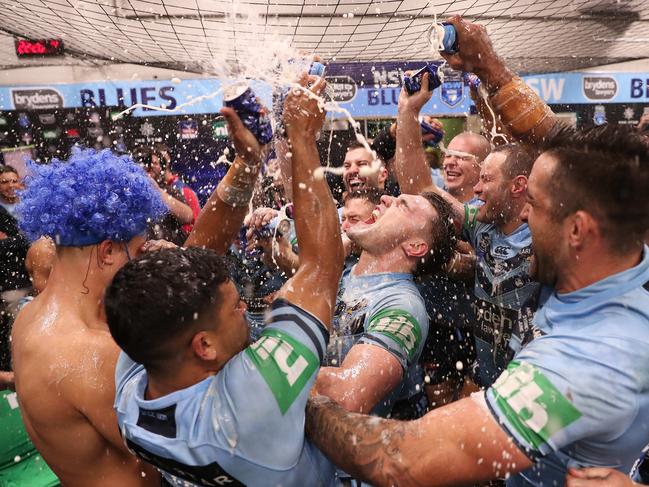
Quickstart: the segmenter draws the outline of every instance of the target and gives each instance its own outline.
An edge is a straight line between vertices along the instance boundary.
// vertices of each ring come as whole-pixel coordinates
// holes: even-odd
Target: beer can
[[[273,134],[272,127],[263,107],[258,101],[254,93],[246,82],[239,82],[225,88],[223,92],[224,106],[229,107],[235,110],[243,123],[253,134],[261,144],[266,144],[271,141]]]
[[[440,64],[433,63],[429,63],[422,68],[409,76],[404,76],[404,85],[408,93],[411,95],[421,90],[421,80],[424,73],[429,72],[429,90],[432,91],[443,83],[443,74],[440,68]]]
[[[441,23],[435,24],[431,27],[429,34],[429,40],[431,44],[436,50],[449,54],[454,54],[458,52],[457,33],[454,26],[446,21]]]

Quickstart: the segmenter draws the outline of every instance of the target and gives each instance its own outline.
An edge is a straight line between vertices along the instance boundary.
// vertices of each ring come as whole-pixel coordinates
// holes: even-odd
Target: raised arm
[[[396,143],[395,164],[398,181],[402,193],[409,194],[419,194],[426,191],[433,191],[437,189],[434,183],[425,155],[422,139],[421,130],[418,117],[422,107],[430,100],[432,93],[428,88],[428,72],[422,77],[421,90],[409,96],[404,86],[401,91],[398,103],[398,111],[396,131]]]
[[[516,473],[531,466],[531,462],[517,447],[485,408],[473,399],[467,398],[434,410],[418,420],[405,422],[379,418],[347,412],[330,400],[321,396],[317,396],[308,402],[306,427],[307,435],[336,465],[354,477],[377,486],[436,486],[467,485],[503,477],[508,473]]]
[[[458,228],[462,227],[464,220],[464,204],[434,184],[431,172],[425,157],[422,140],[421,129],[418,118],[421,109],[431,97],[431,93],[428,89],[428,72],[422,76],[421,90],[411,95],[407,93],[406,88],[402,88],[399,98],[396,134],[396,147],[395,164],[397,177],[401,191],[406,194],[419,194],[425,192],[434,192],[445,198],[452,206],[456,217]]]
[[[221,254],[225,253],[237,234],[248,210],[248,206],[262,161],[262,147],[254,136],[243,124],[233,109],[224,106],[221,110],[228,124],[228,132],[234,143],[237,154],[234,162],[209,199],[199,215],[191,233],[185,242],[185,246],[204,247],[209,248]]]
[[[452,55],[442,54],[453,69],[475,73],[479,77],[489,96],[489,103],[499,120],[509,133],[519,141],[534,147],[553,131],[560,122],[551,110],[523,80],[508,69],[503,60],[496,53],[484,26],[465,22],[458,15],[448,20],[456,29],[460,51]]]
[[[314,177],[314,171],[321,166],[316,144],[316,135],[321,129],[325,115],[324,110],[312,95],[320,95],[325,87],[324,79],[313,76],[308,77],[304,75],[299,81],[304,90],[291,90],[285,103],[284,120],[291,151],[293,201],[295,209],[295,224],[300,252],[300,266],[298,271],[282,288],[279,295],[314,315],[323,322],[325,326],[330,327],[337,290],[343,264],[343,251],[338,218],[332,195],[325,179]],[[314,83],[310,89],[312,96],[306,93],[307,83]]]

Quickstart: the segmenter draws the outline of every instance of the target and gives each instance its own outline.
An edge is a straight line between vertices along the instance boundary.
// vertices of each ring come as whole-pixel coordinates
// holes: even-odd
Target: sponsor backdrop
[[[217,79],[183,80],[176,84],[166,80],[144,81],[107,81],[103,82],[0,87],[0,110],[49,110],[63,108],[88,108],[118,106],[127,107],[137,103],[173,109],[182,104],[198,99],[196,103],[179,110],[179,114],[215,113],[222,106],[220,94],[206,100],[201,98],[215,93],[221,85]],[[404,71],[421,67],[421,63],[371,63],[335,64],[328,66],[327,79],[333,90],[333,97],[355,117],[395,117],[400,89],[399,84]],[[636,104],[649,103],[649,73],[558,73],[552,74],[525,76],[526,82],[550,105],[614,104]],[[435,92],[431,101],[424,109],[428,113],[440,115],[462,115],[470,113],[472,105],[467,88],[463,83],[460,73],[444,69],[444,82]],[[266,104],[270,104],[271,94],[267,86],[255,82],[255,90]],[[141,108],[134,111],[134,116],[159,116],[167,113]]]

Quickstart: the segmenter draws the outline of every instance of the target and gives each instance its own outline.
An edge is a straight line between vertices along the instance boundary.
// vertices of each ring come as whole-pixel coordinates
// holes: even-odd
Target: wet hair
[[[19,223],[24,234],[33,242],[43,236],[50,236],[58,246],[83,246],[95,244],[105,240],[126,242],[145,231],[149,222],[157,220],[168,211],[159,193],[143,170],[127,156],[117,156],[108,149],[101,151],[75,149],[67,162],[54,159],[47,165],[39,165],[30,161],[29,168],[32,175],[25,178],[26,189],[20,192],[21,200],[18,205]]]
[[[219,305],[222,297],[218,288],[230,278],[224,259],[211,250],[198,248],[174,248],[143,255],[129,262],[117,272],[106,292],[105,306],[108,325],[113,339],[129,357],[148,368],[158,368],[177,353],[177,339],[192,331],[198,332],[205,312]]]
[[[369,202],[375,205],[379,205],[381,197],[385,194],[383,191],[377,188],[366,188],[357,190],[347,193],[342,204],[346,205],[348,201],[358,199],[364,200]]]
[[[17,170],[12,166],[10,165],[0,165],[0,174],[11,173],[15,174],[15,175],[19,176],[19,174]]]
[[[516,178],[518,176],[522,176],[529,177],[534,163],[534,160],[529,153],[518,144],[505,144],[507,145],[496,146],[491,152],[491,154],[503,153],[505,155],[505,159],[501,167],[502,174],[509,180]]]
[[[436,212],[436,216],[432,223],[432,236],[431,247],[427,255],[419,261],[415,270],[414,275],[418,277],[437,274],[447,265],[453,255],[457,240],[452,207],[442,196],[432,192],[426,192],[421,194],[431,205]]]
[[[353,150],[360,149],[367,150],[367,149],[364,144],[357,140],[352,140],[349,144],[345,150],[345,154]],[[373,145],[369,143],[371,150],[369,151],[374,150],[376,154],[376,158],[383,164],[385,165],[385,162],[381,155],[377,150],[371,146]]]
[[[649,147],[642,135],[627,127],[608,124],[578,131],[568,127],[560,127],[543,145],[544,154],[553,158],[557,163],[552,174],[548,191],[553,201],[552,216],[559,221],[579,210],[586,211],[597,220],[602,230],[602,235],[609,240],[611,250],[620,253],[624,253],[642,243],[649,227],[649,200],[646,195],[649,184]]]

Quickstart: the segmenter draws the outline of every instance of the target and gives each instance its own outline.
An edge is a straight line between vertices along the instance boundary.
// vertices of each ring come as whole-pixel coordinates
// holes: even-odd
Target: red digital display
[[[49,56],[56,56],[63,55],[63,41],[56,39],[28,40],[21,39],[19,40],[15,40],[16,54],[19,58]]]

